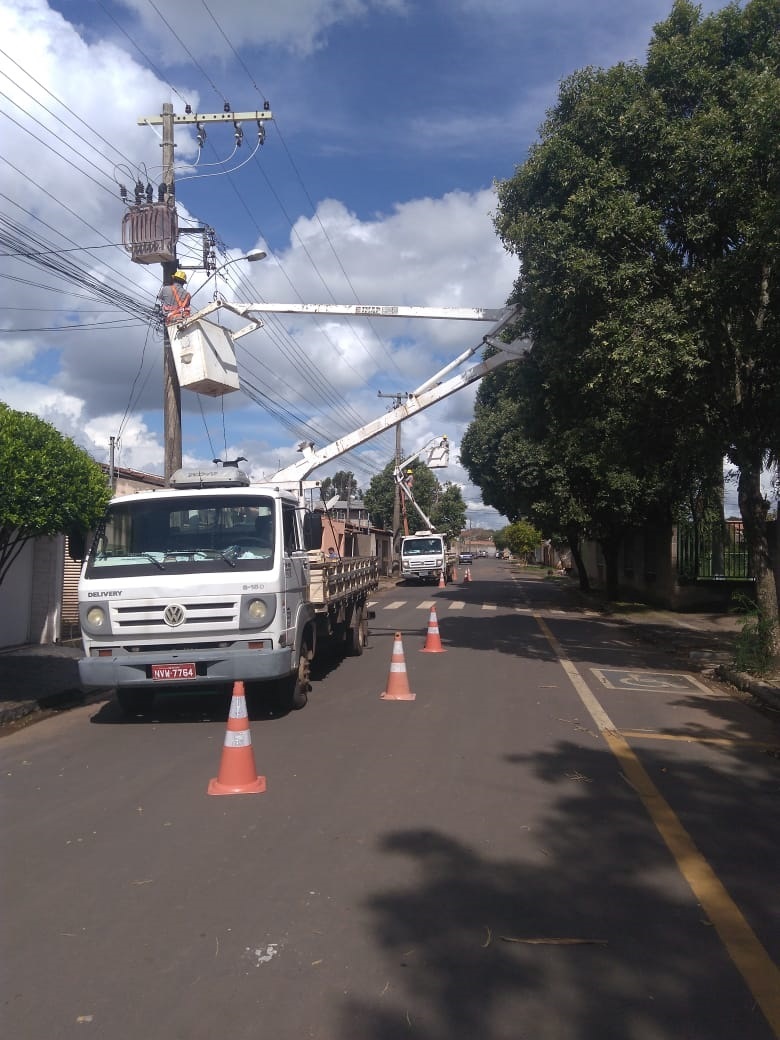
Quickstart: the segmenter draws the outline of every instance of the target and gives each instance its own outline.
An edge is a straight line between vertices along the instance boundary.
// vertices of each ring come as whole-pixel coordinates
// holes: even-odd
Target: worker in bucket
[[[181,270],[176,270],[171,277],[171,284],[164,284],[160,290],[159,299],[163,315],[166,325],[179,323],[190,316],[191,295],[186,287],[186,274]]]

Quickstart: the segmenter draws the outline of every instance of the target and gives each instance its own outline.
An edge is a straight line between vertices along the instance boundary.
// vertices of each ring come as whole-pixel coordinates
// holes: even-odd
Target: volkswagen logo
[[[182,605],[173,603],[166,606],[163,616],[165,623],[170,627],[177,627],[183,624],[186,619],[186,610]]]

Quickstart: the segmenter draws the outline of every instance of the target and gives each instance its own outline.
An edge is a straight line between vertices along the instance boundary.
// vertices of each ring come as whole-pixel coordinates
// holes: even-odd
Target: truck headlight
[[[265,597],[254,595],[242,595],[240,617],[241,615],[241,628],[264,628],[273,621],[276,611],[276,598],[273,594]]]
[[[111,634],[111,623],[108,605],[105,601],[93,602],[79,603],[79,619],[82,630],[88,635],[103,636]]]

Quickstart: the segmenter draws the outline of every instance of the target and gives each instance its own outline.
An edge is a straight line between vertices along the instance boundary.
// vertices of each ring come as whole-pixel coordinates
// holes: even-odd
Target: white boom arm
[[[304,458],[278,471],[267,482],[296,482],[305,478],[318,467],[348,452],[478,380],[495,369],[526,354],[532,348],[529,340],[519,338],[507,344],[493,338],[516,318],[517,308],[512,307],[499,312],[501,317],[489,334],[478,344],[464,352],[409,395],[407,400],[383,415],[317,451],[312,442],[302,442],[298,447]],[[443,377],[466,362],[485,346],[495,347],[495,353],[445,381]]]
[[[249,320],[249,324],[231,333],[233,341],[263,326],[263,321],[254,314],[277,313],[320,315],[336,315],[368,318],[385,317],[430,318],[457,320],[486,321],[501,322],[506,313],[506,309],[399,306],[390,305],[275,303],[264,303],[256,302],[240,304],[218,298],[193,314],[178,326],[179,335],[191,327],[195,327],[211,313],[224,309]]]
[[[401,477],[397,471],[396,476],[396,481],[402,493],[407,500],[415,509],[423,521],[427,529],[435,532],[435,528],[430,519],[423,511],[416,501],[411,490]]]

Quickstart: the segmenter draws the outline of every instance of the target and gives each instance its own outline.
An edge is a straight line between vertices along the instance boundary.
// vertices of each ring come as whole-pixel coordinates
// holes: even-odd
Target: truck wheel
[[[278,689],[280,704],[283,710],[299,710],[307,704],[309,691],[311,687],[310,676],[310,653],[306,639],[301,645],[298,668],[292,675],[279,681]]]
[[[125,716],[132,716],[149,714],[153,707],[155,696],[154,691],[143,689],[116,689],[116,698],[121,711]]]
[[[354,611],[353,622],[348,631],[347,636],[347,652],[349,656],[361,656],[367,641],[367,622],[364,616],[362,609]]]

